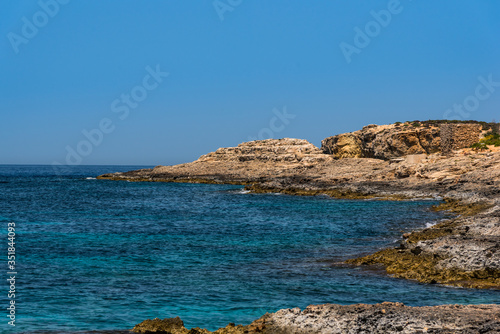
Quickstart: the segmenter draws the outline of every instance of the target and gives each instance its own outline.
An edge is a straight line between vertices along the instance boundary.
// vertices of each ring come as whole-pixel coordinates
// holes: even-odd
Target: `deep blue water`
[[[180,316],[188,327],[200,326],[213,329],[231,322],[246,324],[267,312],[322,303],[370,303],[396,301],[411,305],[432,305],[448,303],[499,303],[499,291],[480,291],[422,284],[388,277],[379,272],[339,265],[342,260],[396,244],[402,233],[442,219],[442,215],[428,210],[434,201],[415,201],[401,202],[336,200],[325,197],[298,197],[270,194],[244,194],[241,186],[121,182],[91,179],[102,173],[137,169],[139,166],[77,166],[63,175],[56,175],[50,166],[0,166],[0,195],[1,253],[7,254],[7,223],[16,222],[17,279],[16,294],[17,315],[15,330],[7,325],[6,310],[1,316],[0,332],[67,331],[129,329],[146,318]],[[6,282],[0,296],[3,311],[8,306]],[[3,275],[7,276],[7,258],[1,254]]]

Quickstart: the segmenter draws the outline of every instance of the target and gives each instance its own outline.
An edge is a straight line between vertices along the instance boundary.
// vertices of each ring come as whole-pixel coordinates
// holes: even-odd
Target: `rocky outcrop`
[[[430,333],[493,333],[500,329],[500,306],[494,305],[465,306],[457,305],[430,307],[407,307],[400,303],[384,303],[375,305],[367,305],[363,304],[346,306],[334,305],[328,305],[308,306],[303,312],[299,309],[281,310],[263,319],[263,333],[278,333],[282,334],[295,333],[311,334],[316,333]]]
[[[242,143],[236,147],[222,148],[203,156],[191,163],[172,166],[158,166],[153,169],[146,169],[133,172],[108,174],[100,176],[100,178],[117,180],[124,179],[140,181],[198,182],[205,183],[236,183],[245,184],[252,183],[286,174],[295,174],[299,170],[326,163],[333,160],[332,156],[323,154],[321,150],[306,140],[286,138],[282,139],[272,139]]]
[[[362,141],[360,137],[353,133],[346,133],[324,139],[322,142],[322,149],[325,154],[329,154],[333,155],[336,159],[353,158],[360,158],[365,157],[365,149]]]
[[[247,142],[240,144],[236,147],[224,148],[220,148],[214,152],[210,153],[199,158],[199,162],[266,162],[286,162],[297,163],[301,162],[308,163],[313,163],[322,162],[328,159],[319,148],[305,140],[285,138],[283,139],[271,139]]]
[[[184,328],[184,324],[182,320],[178,317],[175,318],[157,319],[149,319],[142,322],[134,327],[132,331],[136,333],[170,333],[174,334],[179,333],[187,333],[188,331]]]
[[[403,125],[396,124],[380,126],[376,125],[365,126],[362,130],[330,137],[322,140],[322,151],[326,154],[332,154],[336,159],[347,158],[374,158],[386,160],[403,156],[414,154],[429,154],[439,152],[441,149],[440,128],[436,126],[424,126],[419,123],[412,125],[407,123]]]
[[[442,209],[453,210],[462,213],[461,217],[442,222],[430,228],[411,233],[405,234],[399,247],[386,249],[364,257],[346,261],[352,264],[365,265],[384,264],[387,272],[397,277],[416,280],[426,283],[441,283],[476,288],[500,288],[500,255],[498,251],[500,236],[500,207],[489,208],[488,204],[463,206],[455,202],[450,202],[443,205]],[[474,217],[469,217],[475,213]]]
[[[218,334],[296,334],[373,333],[387,334],[394,333],[408,334],[413,333],[498,333],[500,329],[500,305],[479,305],[475,306],[451,305],[428,307],[409,307],[399,303],[383,303],[374,305],[361,304],[344,306],[331,304],[310,306],[302,311],[298,308],[281,310],[275,313],[265,315],[251,324],[246,326],[231,324],[214,332],[198,328],[186,329],[179,318],[159,320],[161,319],[147,320],[134,327],[133,331],[137,333],[203,334],[213,333]]]
[[[443,154],[450,154],[454,150],[456,150],[468,147],[478,142],[481,136],[482,132],[482,126],[479,124],[442,124],[440,127],[441,145],[441,149]]]

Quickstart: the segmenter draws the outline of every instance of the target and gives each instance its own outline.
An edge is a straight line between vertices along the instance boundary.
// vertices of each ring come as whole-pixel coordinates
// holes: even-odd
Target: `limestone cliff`
[[[257,162],[289,162],[293,163],[304,162],[321,162],[327,159],[321,150],[306,140],[298,139],[285,138],[283,139],[274,139],[260,140],[242,143],[236,147],[220,148],[216,151],[200,157],[198,161],[203,162],[218,162],[222,161],[229,162],[229,161],[238,162],[252,161]]]
[[[366,126],[361,130],[329,137],[322,141],[322,151],[327,154],[331,154],[336,158],[374,158],[387,160],[408,155],[417,154],[429,154],[439,152],[441,148],[440,129],[438,126],[423,126],[418,123],[414,124],[407,124],[377,125],[372,125]]]
[[[499,132],[498,124],[474,121],[454,121],[440,120],[434,121],[430,120],[422,122],[418,121],[385,125],[367,125],[362,130],[336,135],[322,140],[322,152],[332,155],[335,159],[352,158],[374,158],[388,160],[410,155],[440,153],[448,155],[454,151],[469,147],[479,141],[482,136],[488,131]]]

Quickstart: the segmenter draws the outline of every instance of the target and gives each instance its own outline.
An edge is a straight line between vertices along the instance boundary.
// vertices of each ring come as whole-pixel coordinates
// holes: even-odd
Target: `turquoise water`
[[[125,330],[148,318],[181,316],[188,328],[198,326],[214,329],[232,322],[246,324],[267,312],[322,303],[370,303],[396,301],[411,305],[432,305],[448,303],[499,303],[499,291],[478,291],[423,284],[388,277],[379,272],[340,265],[343,260],[388,246],[396,245],[402,233],[442,219],[442,215],[428,210],[433,201],[396,202],[335,200],[325,197],[299,197],[271,194],[245,194],[241,186],[118,182],[92,179],[101,173],[137,169],[137,166],[77,167],[60,176],[47,166],[0,166],[0,222],[3,234],[1,252],[7,254],[7,223],[16,222],[18,261],[16,295],[17,314],[15,330],[7,325],[6,310],[0,328],[1,332],[68,332],[92,330]],[[7,307],[7,283],[0,300]],[[4,272],[6,278],[7,261],[2,255]]]

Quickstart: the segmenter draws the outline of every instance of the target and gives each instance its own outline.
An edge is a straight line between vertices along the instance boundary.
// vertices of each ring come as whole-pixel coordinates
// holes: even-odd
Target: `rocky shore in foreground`
[[[140,333],[197,334],[272,334],[355,333],[378,333],[382,334],[399,333],[403,334],[426,333],[498,333],[500,329],[500,305],[450,305],[430,307],[409,307],[399,303],[384,303],[373,305],[360,304],[345,306],[331,304],[310,306],[302,311],[298,308],[281,310],[275,313],[264,315],[259,319],[246,326],[230,324],[213,332],[199,328],[186,329],[180,318],[146,320],[134,327],[133,332]]]
[[[304,140],[287,138],[248,142],[235,147],[223,148],[203,156],[192,163],[102,175],[98,179],[155,182],[181,182],[239,184],[256,193],[277,192],[296,195],[314,195],[325,194],[335,198],[354,199],[407,200],[428,198],[443,199],[443,204],[433,209],[455,212],[455,217],[431,227],[403,235],[399,247],[383,249],[374,254],[368,254],[356,259],[346,259],[349,265],[383,266],[388,273],[396,277],[417,280],[424,283],[435,283],[472,288],[500,289],[500,151],[492,146],[482,150],[456,149],[457,142],[464,147],[492,130],[476,124],[457,129],[455,137],[448,137],[453,131],[426,124],[370,126],[362,130],[325,139],[321,149]],[[451,333],[486,333],[499,331],[499,306],[465,306],[429,308],[411,308],[396,304],[348,306],[327,305],[311,307],[301,312],[297,310],[282,310],[271,316],[269,325],[267,333],[309,333],[364,332],[353,328],[361,319],[352,310],[371,312],[373,323],[365,322],[362,328],[367,333],[416,333],[420,332]],[[496,329],[475,327],[475,318],[482,319],[482,314],[493,322],[481,322]],[[403,325],[404,320],[416,326]],[[358,320],[349,323],[350,316]],[[273,327],[277,320],[281,327]],[[462,319],[467,322],[460,328]],[[227,331],[219,333],[241,333]]]

